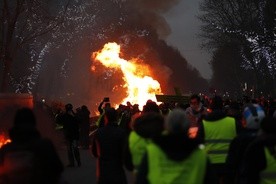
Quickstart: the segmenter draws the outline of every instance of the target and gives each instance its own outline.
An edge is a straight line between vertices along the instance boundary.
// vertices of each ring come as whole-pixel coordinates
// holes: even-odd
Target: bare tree
[[[200,6],[202,13],[199,17],[204,24],[202,28],[201,36],[204,40],[202,46],[210,50],[216,51],[222,48],[226,44],[235,45],[239,47],[239,54],[243,59],[240,65],[245,71],[253,70],[255,86],[255,90],[264,90],[260,88],[268,88],[272,89],[275,84],[276,58],[276,4],[274,0],[204,0]],[[267,86],[262,86],[262,83],[266,83],[267,79],[274,81]]]
[[[60,4],[59,10],[54,10],[49,7],[50,0],[48,2],[41,0],[2,0],[0,4],[1,11],[0,16],[1,24],[0,55],[0,59],[2,63],[3,69],[2,74],[3,72],[1,87],[1,92],[7,92],[8,88],[9,78],[10,73],[12,64],[17,54],[19,49],[24,49],[24,46],[34,42],[38,38],[42,36],[56,31],[58,26],[63,22],[63,17],[70,2],[69,0]]]

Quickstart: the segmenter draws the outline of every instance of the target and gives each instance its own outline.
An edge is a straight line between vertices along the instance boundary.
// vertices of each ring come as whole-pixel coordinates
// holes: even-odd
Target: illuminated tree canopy
[[[254,70],[255,86],[256,90],[264,90],[260,88],[274,88],[276,77],[276,4],[274,0],[236,0],[232,1],[224,0],[204,0],[200,6],[202,13],[199,17],[203,23],[201,36],[204,40],[202,46],[210,50],[215,51],[227,45],[225,44],[238,46],[238,54],[242,57],[242,61],[240,63],[240,67],[247,71]],[[272,86],[261,86],[260,83],[265,83],[266,79],[274,81]]]

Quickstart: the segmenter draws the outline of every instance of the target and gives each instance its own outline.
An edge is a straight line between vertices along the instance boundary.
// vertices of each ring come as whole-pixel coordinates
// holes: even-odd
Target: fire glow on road
[[[10,142],[12,141],[7,137],[5,133],[0,133],[0,148],[4,145]]]

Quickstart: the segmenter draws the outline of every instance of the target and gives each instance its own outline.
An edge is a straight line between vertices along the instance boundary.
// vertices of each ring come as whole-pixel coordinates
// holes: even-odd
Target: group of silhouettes
[[[135,183],[143,184],[150,183],[179,183],[198,184],[202,183],[209,184],[217,183],[224,184],[247,184],[276,183],[276,132],[275,107],[268,112],[259,104],[255,101],[246,101],[242,104],[225,102],[219,95],[209,99],[207,103],[201,101],[200,97],[196,94],[191,96],[188,105],[176,104],[167,110],[164,110],[165,103],[161,106],[150,100],[146,104],[141,112],[132,109],[131,105],[121,106],[117,109],[111,108],[109,101],[106,108],[103,102],[100,119],[98,130],[95,134],[92,144],[92,153],[97,158],[97,183],[128,183],[124,168],[130,170],[135,175]],[[130,113],[131,117],[127,123],[123,123],[125,116]]]

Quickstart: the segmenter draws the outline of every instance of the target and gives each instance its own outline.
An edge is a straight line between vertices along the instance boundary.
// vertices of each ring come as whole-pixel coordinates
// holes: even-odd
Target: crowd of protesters
[[[265,104],[261,101],[244,99],[243,103],[225,100],[218,96],[203,101],[197,94],[190,96],[189,104],[157,104],[149,99],[141,112],[138,105],[121,105],[115,110],[108,101],[103,100],[99,107],[101,115],[97,124],[99,127],[93,139],[92,154],[98,158],[97,173],[97,183],[126,183],[126,177],[124,173],[124,167],[133,172],[136,183],[226,183],[246,183],[250,184],[259,183],[276,183],[276,122],[275,105],[273,101]]]
[[[137,184],[181,183],[196,184],[247,184],[276,183],[276,118],[275,101],[253,100],[246,98],[241,102],[225,100],[218,96],[203,99],[195,93],[190,98],[188,104],[176,103],[163,103],[159,105],[149,99],[140,111],[139,105],[128,102],[126,105],[121,105],[115,110],[108,98],[104,98],[98,109],[100,115],[95,123],[97,129],[90,137],[89,109],[84,105],[74,111],[72,104],[65,104],[65,111],[57,114],[55,120],[62,128],[68,152],[68,167],[81,166],[79,148],[90,149],[92,154],[97,160],[96,176],[98,184],[122,184],[127,183],[125,169],[131,171]],[[50,140],[42,139],[35,127],[36,123],[35,118],[30,109],[20,109],[15,116],[14,126],[9,132],[12,142],[0,148],[0,183],[62,183],[61,174],[64,168]],[[13,164],[21,167],[10,167]]]

